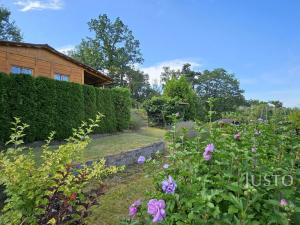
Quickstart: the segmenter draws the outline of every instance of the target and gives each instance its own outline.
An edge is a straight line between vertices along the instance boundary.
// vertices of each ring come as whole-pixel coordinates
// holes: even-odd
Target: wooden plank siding
[[[69,76],[69,81],[77,83],[84,84],[84,68],[81,67],[55,54],[44,49],[32,48],[16,46],[0,46],[0,72],[10,73],[12,66],[18,66],[33,69],[33,77],[40,76],[47,77],[53,79],[56,72],[57,73],[64,74]]]

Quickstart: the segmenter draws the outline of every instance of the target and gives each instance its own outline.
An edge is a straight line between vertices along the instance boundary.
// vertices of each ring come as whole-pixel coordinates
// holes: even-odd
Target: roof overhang
[[[34,44],[30,43],[18,42],[6,41],[0,40],[0,46],[5,46],[24,47],[33,48],[42,49],[46,50],[58,56],[83,68],[84,70],[85,71],[103,80],[103,84],[108,84],[113,82],[113,79],[103,73],[103,72],[96,70],[95,69],[72,58],[58,51],[52,47],[47,44]]]

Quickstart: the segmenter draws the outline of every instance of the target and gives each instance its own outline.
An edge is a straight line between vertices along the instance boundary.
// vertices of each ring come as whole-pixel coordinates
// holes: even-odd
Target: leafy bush
[[[9,113],[10,111],[8,103],[7,105],[8,99],[8,88],[10,79],[9,78],[7,75],[1,73],[0,76],[0,121],[0,144],[5,142],[5,140],[7,140],[9,136],[9,129],[7,129],[9,126],[10,119],[10,115]]]
[[[193,121],[180,121],[176,123],[176,134],[178,137],[182,136],[184,138],[193,138],[197,136],[198,132],[196,129],[196,123]]]
[[[177,99],[178,103],[183,105],[184,112],[183,119],[186,120],[194,120],[197,118],[199,109],[198,98],[195,92],[192,88],[192,87],[184,76],[182,76],[178,79],[172,79],[167,82],[164,88],[164,95],[173,99]]]
[[[94,87],[92,86],[84,85],[83,88],[84,100],[85,116],[85,120],[88,120],[89,118],[93,118],[96,113],[97,113],[97,109],[96,100],[97,100],[96,91]]]
[[[102,159],[98,162],[91,162],[80,165],[75,165],[74,162],[78,161],[80,156],[90,141],[89,135],[98,124],[101,117],[98,115],[95,120],[90,120],[90,123],[83,123],[78,129],[74,129],[73,133],[66,144],[59,146],[58,150],[49,149],[49,144],[53,137],[53,133],[49,138],[46,145],[42,147],[42,161],[39,165],[35,160],[32,148],[28,154],[24,152],[25,148],[19,146],[23,143],[24,130],[29,126],[21,123],[19,119],[14,122],[13,133],[10,137],[8,144],[12,146],[5,151],[0,153],[0,185],[4,184],[7,198],[5,205],[0,216],[0,224],[17,224],[29,224],[33,225],[38,224],[82,224],[84,219],[89,213],[89,208],[93,205],[97,203],[97,196],[102,193],[97,190],[93,192],[86,192],[84,191],[91,180],[96,178],[99,182],[105,176],[116,172],[118,168],[114,167],[106,168]]]
[[[116,113],[113,98],[113,94],[111,90],[105,89],[96,89],[96,103],[97,111],[103,114],[104,116],[101,126],[96,129],[97,132],[102,133],[115,132],[117,129]]]
[[[178,100],[174,98],[170,98],[165,96],[160,96],[162,97],[154,97],[150,99],[145,101],[143,106],[147,113],[149,119],[150,125],[155,126],[164,126],[164,127],[171,124],[172,122],[172,115],[179,113],[179,115],[183,115],[184,113],[184,106],[182,106]]]
[[[59,139],[64,139],[72,134],[72,129],[69,128],[78,127],[84,119],[84,98],[83,93],[82,86],[78,84],[58,81],[55,81],[56,89],[56,104],[55,111],[56,109],[55,120],[55,125],[56,137]]]
[[[37,98],[36,105],[34,125],[32,124],[30,125],[35,127],[36,132],[35,137],[36,140],[45,140],[49,135],[50,131],[54,131],[57,125],[56,122],[56,101],[57,97],[56,90],[56,83],[49,79],[41,77],[37,77],[39,78],[34,79],[34,83],[36,91]]]
[[[105,116],[102,122],[101,127],[96,129],[96,132],[105,133],[114,132],[117,130],[127,129],[129,125],[130,115],[130,94],[128,90],[123,88],[111,89],[104,89],[91,86],[81,85],[69,82],[63,82],[41,77],[36,78],[26,75],[10,75],[0,74],[0,101],[1,105],[0,110],[0,145],[5,143],[9,137],[9,128],[14,116],[19,117],[32,128],[28,131],[24,141],[28,142],[47,139],[48,134],[52,131],[57,131],[56,139],[64,139],[71,135],[73,127],[78,127],[82,121],[95,116],[97,112],[101,112]]]
[[[172,114],[179,114],[179,117],[183,120],[196,120],[199,116],[199,112],[200,106],[197,95],[188,82],[185,77],[181,77],[178,79],[172,79],[167,82],[165,86],[163,96],[155,97],[145,101],[143,106],[147,112],[150,124],[154,126],[166,126],[172,124]]]
[[[34,81],[32,77],[27,75],[11,75],[9,80],[7,88],[8,102],[3,104],[8,104],[10,117],[8,121],[11,122],[13,121],[13,116],[18,117],[22,117],[23,121],[33,127],[28,131],[26,137],[26,141],[30,142],[35,140],[36,129],[35,126],[35,113],[37,109],[36,107],[37,99],[36,92],[34,84]]]
[[[210,134],[207,139],[185,140],[174,138],[175,130],[171,131],[170,136],[173,142],[169,145],[171,152],[169,159],[169,166],[154,175],[157,190],[148,194],[151,200],[140,205],[132,205],[135,214],[124,224],[149,224],[156,221],[161,221],[161,224],[210,224],[223,225],[227,224],[252,225],[279,224],[283,225],[294,224],[299,224],[300,202],[300,172],[300,154],[299,137],[294,135],[292,131],[280,121],[271,120],[267,122],[254,121],[237,125],[220,126],[216,123],[210,125]]]
[[[117,87],[117,88],[112,89],[113,96],[113,100],[115,108],[116,122],[117,122],[116,126],[119,131],[124,129],[128,129],[129,128],[130,114],[130,108],[131,102],[130,95],[131,97],[130,91],[126,88]]]
[[[296,110],[291,111],[288,117],[290,122],[292,123],[292,126],[295,130],[297,135],[299,135],[300,133],[300,110],[298,109]]]

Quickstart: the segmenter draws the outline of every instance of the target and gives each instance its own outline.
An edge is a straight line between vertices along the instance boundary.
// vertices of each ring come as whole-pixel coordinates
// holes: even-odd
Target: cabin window
[[[68,75],[56,73],[54,77],[55,80],[64,81],[69,81],[69,76]]]
[[[14,74],[20,74],[31,75],[33,74],[33,70],[29,68],[22,67],[16,66],[12,66],[11,69],[11,73]]]

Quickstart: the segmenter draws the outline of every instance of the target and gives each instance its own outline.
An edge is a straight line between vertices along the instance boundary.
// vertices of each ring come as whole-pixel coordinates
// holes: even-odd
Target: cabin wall
[[[84,83],[84,69],[76,64],[70,62],[59,56],[44,49],[38,49],[25,47],[5,46],[0,46],[0,72],[10,73],[12,66],[17,66],[29,68],[33,70],[33,77],[42,76],[54,79],[55,72],[56,73],[64,74],[69,76],[69,81],[82,84]]]

